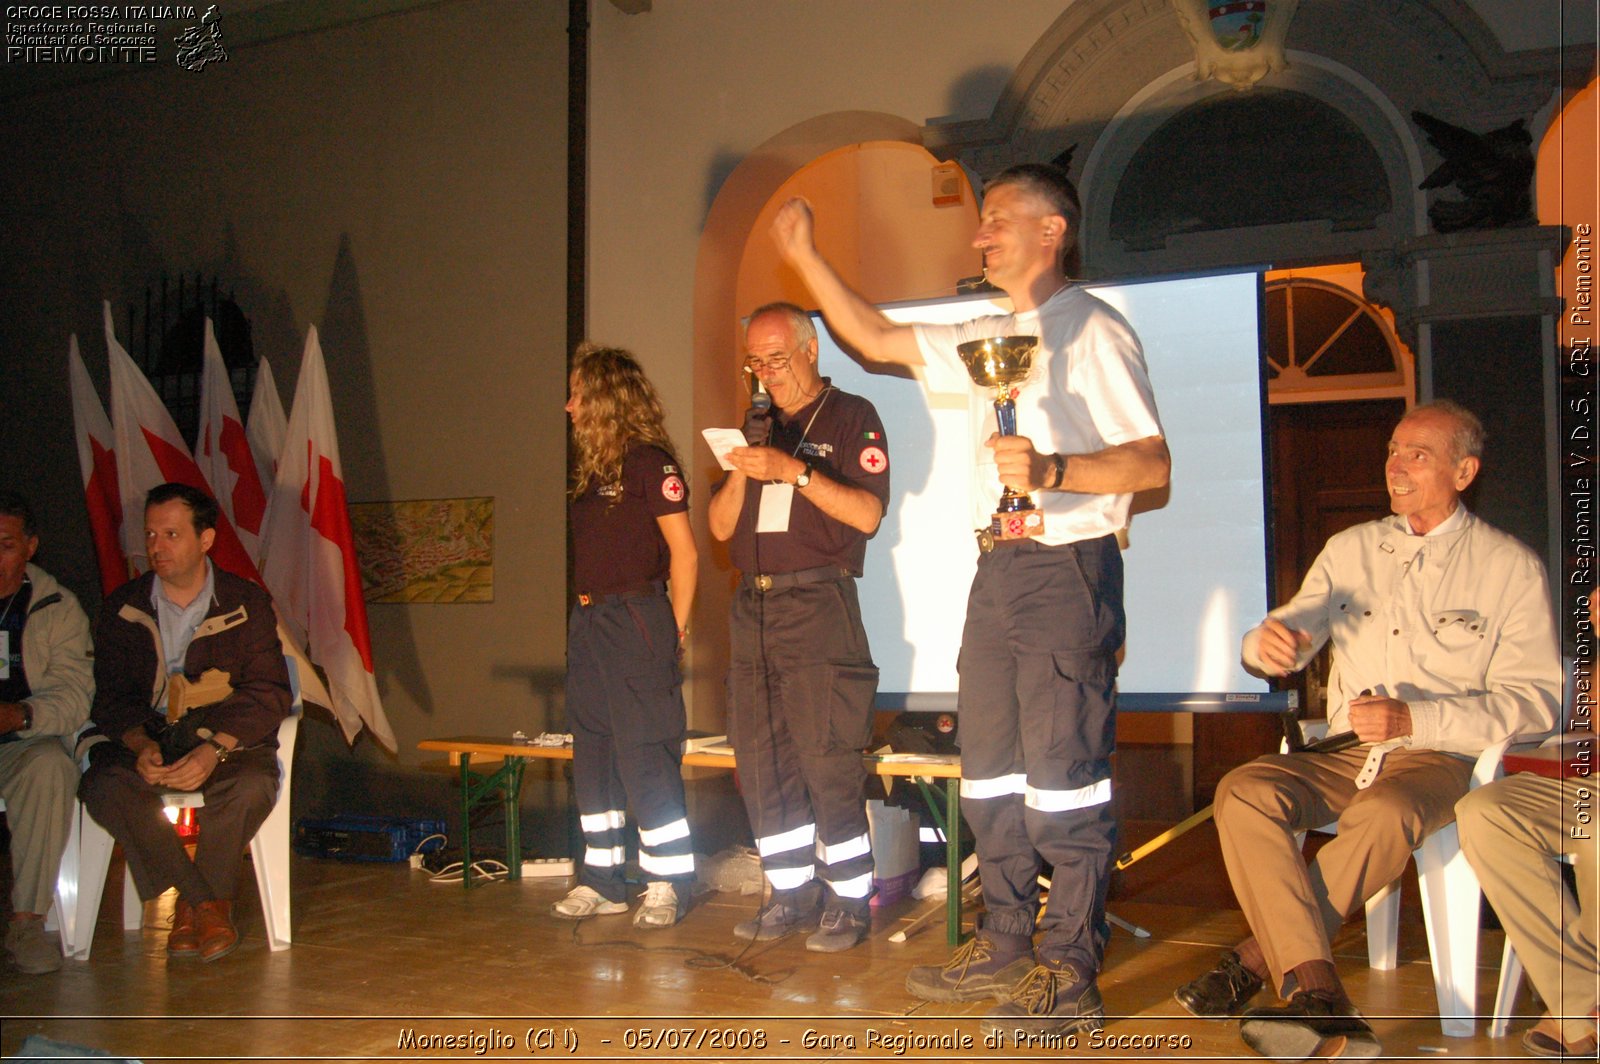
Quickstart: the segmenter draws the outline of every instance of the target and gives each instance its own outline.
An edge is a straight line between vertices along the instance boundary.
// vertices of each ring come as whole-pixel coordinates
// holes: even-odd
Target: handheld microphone
[[[1306,748],[1307,752],[1326,753],[1335,753],[1359,745],[1361,741],[1353,730],[1330,735],[1315,743],[1309,744]],[[1370,687],[1362,690],[1358,696],[1362,698],[1371,697],[1374,692]]]
[[[768,445],[771,433],[771,411],[773,403],[772,397],[763,384],[759,377],[755,377],[751,397],[751,408],[746,417],[743,429],[748,445],[753,447]]]
[[[1331,735],[1319,741],[1305,747],[1306,752],[1323,753],[1329,753],[1338,752],[1359,745],[1361,741],[1354,731]]]

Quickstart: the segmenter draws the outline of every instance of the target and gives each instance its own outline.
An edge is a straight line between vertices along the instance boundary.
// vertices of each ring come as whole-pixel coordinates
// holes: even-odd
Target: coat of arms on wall
[[[1299,0],[1171,0],[1178,19],[1194,48],[1197,80],[1214,78],[1239,90],[1248,89],[1268,74],[1285,69],[1284,41]]]

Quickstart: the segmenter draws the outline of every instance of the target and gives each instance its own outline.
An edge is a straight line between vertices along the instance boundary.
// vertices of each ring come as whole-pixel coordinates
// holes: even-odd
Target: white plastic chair
[[[291,712],[278,728],[279,789],[274,807],[249,845],[262,907],[268,945],[274,952],[291,946],[290,899],[290,797],[295,743],[303,707],[295,662],[286,658],[292,696]],[[70,908],[75,914],[69,940],[64,928],[69,957],[88,960],[114,842],[112,836],[78,803],[73,831],[79,844],[69,843],[69,852],[76,854],[76,901]],[[130,872],[126,872],[123,890],[123,929],[134,930],[142,925],[143,907]],[[201,792],[173,792],[163,793],[162,804],[165,809],[199,808],[205,804]]]
[[[1481,892],[1478,881],[1460,848],[1454,821],[1423,839],[1414,853],[1442,1032],[1447,1037],[1472,1037],[1476,1028],[1477,962]],[[1400,894],[1398,879],[1369,898],[1366,903],[1369,967],[1379,970],[1392,970],[1397,966]],[[1501,758],[1512,740],[1507,740],[1485,749],[1476,761],[1468,789],[1477,787],[1499,777]],[[1318,731],[1325,732],[1325,722],[1306,722],[1307,741]],[[1337,834],[1337,823],[1316,830]]]

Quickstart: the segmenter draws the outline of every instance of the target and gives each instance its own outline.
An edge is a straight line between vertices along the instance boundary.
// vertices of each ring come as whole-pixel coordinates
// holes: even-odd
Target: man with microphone
[[[744,428],[748,444],[728,452],[733,469],[715,491],[709,509],[709,528],[717,540],[730,542],[731,557],[742,576],[731,609],[727,728],[738,759],[743,796],[772,898],[755,918],[735,926],[737,937],[761,942],[806,929],[808,950],[835,953],[855,946],[868,933],[873,864],[865,806],[866,770],[860,753],[870,740],[877,675],[862,622],[854,579],[862,573],[867,539],[877,530],[887,504],[889,485],[887,445],[881,420],[869,401],[836,388],[819,374],[817,334],[808,314],[792,304],[774,302],[752,312],[746,328],[746,369],[761,386]]]
[[[1557,638],[1545,567],[1528,547],[1469,513],[1459,499],[1479,471],[1484,433],[1477,417],[1451,401],[1441,400],[1414,408],[1400,420],[1389,441],[1385,477],[1393,516],[1355,526],[1330,538],[1292,601],[1278,608],[1243,638],[1243,662],[1256,676],[1281,677],[1304,668],[1326,642],[1334,648],[1327,703],[1330,731],[1354,733],[1350,746],[1263,756],[1225,775],[1216,794],[1215,817],[1228,875],[1252,933],[1212,969],[1174,992],[1178,1002],[1197,1017],[1241,1016],[1241,1038],[1259,1054],[1280,1059],[1377,1055],[1379,1042],[1353,1006],[1335,970],[1329,942],[1345,918],[1400,875],[1417,844],[1452,820],[1479,752],[1509,737],[1537,739],[1554,727],[1560,704],[1561,676]],[[1334,821],[1339,832],[1307,866],[1295,835]],[[1247,1008],[1269,979],[1287,1003],[1276,1007]]]

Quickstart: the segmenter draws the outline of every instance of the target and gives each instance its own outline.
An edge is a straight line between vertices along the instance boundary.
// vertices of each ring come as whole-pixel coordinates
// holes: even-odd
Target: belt
[[[578,593],[577,600],[580,605],[587,607],[618,602],[629,599],[651,597],[666,594],[666,583],[657,581],[619,592],[601,594],[593,593]]]
[[[785,589],[801,585],[833,581],[852,578],[855,574],[843,566],[830,565],[790,572],[767,574],[744,574],[741,580],[742,586],[761,592]]]

